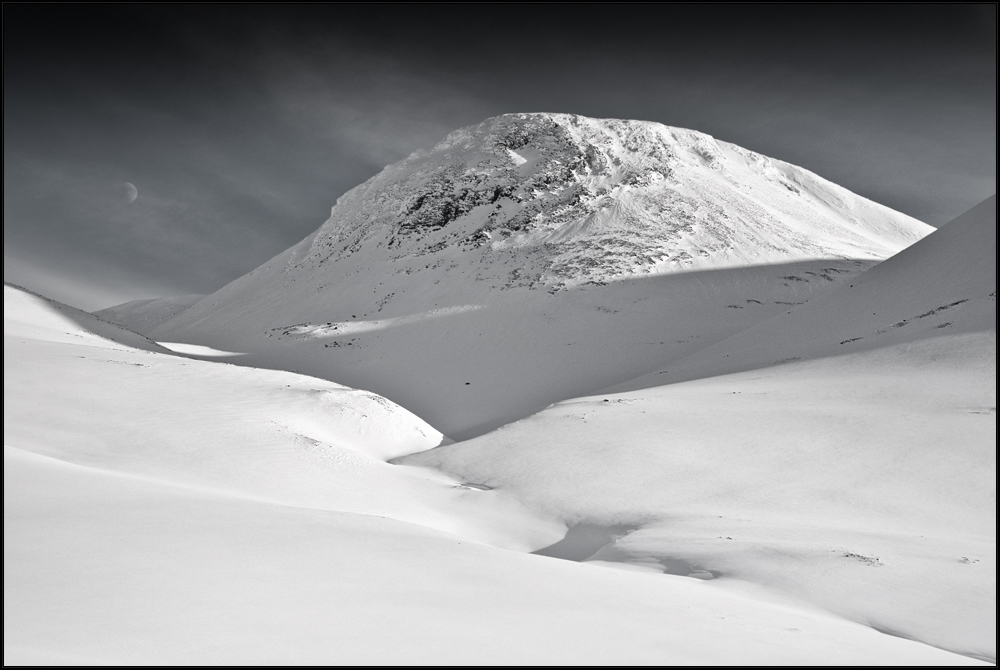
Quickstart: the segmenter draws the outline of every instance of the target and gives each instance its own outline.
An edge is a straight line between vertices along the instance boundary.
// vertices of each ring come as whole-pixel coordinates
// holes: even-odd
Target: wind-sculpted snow
[[[4,533],[4,665],[41,664],[133,665],[154,662],[175,664],[444,665],[509,664],[802,664],[819,657],[838,664],[967,664],[967,659],[872,630],[807,606],[792,606],[726,586],[704,589],[692,580],[595,568],[526,553],[559,540],[560,524],[530,512],[501,491],[420,469],[392,466],[384,459],[433,447],[442,435],[387,399],[302,375],[206,362],[131,346],[124,339],[149,346],[141,337],[61,304],[6,286],[5,292]]]

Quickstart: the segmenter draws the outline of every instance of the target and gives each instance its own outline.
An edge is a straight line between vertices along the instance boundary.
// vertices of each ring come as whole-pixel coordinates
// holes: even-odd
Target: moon
[[[126,192],[126,198],[130,204],[138,198],[138,192],[136,186],[129,182],[127,182],[124,184]]]

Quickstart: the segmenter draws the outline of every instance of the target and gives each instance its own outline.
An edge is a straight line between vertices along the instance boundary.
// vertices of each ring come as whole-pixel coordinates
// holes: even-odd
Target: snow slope
[[[4,282],[5,336],[34,340],[96,346],[108,348],[134,348],[150,351],[167,352],[165,348],[146,337],[124,327],[83,311],[44,297],[21,287]]]
[[[733,584],[605,569],[497,547],[534,548],[558,540],[558,526],[500,491],[485,491],[430,471],[387,464],[384,459],[428,449],[442,436],[417,417],[379,397],[301,375],[207,362],[125,345],[146,341],[85,314],[5,285],[4,532],[4,664],[223,663],[409,664],[536,663],[744,663],[965,664],[969,659],[885,634],[799,603]]]
[[[884,346],[953,334],[996,329],[996,196],[993,196],[907,249],[827,295],[762,322],[712,346],[703,349],[660,370],[610,390],[622,390],[768,366],[783,361],[793,361],[863,351]]]
[[[443,438],[439,432],[409,412],[373,394],[290,373],[212,364],[125,345],[130,335],[140,345],[144,338],[76,310],[5,284],[5,443],[85,465],[114,468],[149,477],[165,476],[192,485],[232,491],[288,503],[340,507],[367,495],[379,504],[404,510],[410,502],[365,492],[385,477],[401,488],[397,470],[384,464],[385,459],[437,446]],[[113,328],[113,340],[99,334]]]
[[[190,307],[204,296],[199,294],[191,294],[173,297],[135,300],[94,312],[98,317],[121,325],[137,332],[148,332],[176,316]]]
[[[323,226],[299,244],[159,326],[143,332],[161,340],[246,352],[239,364],[296,370],[372,390],[404,405],[456,439],[475,435],[569,397],[587,393],[654,369],[829,289],[926,235],[931,229],[911,218],[861,198],[809,172],[693,131],[648,122],[604,120],[557,114],[511,114],[453,133],[435,148],[412,155],[341,197]]]
[[[978,658],[996,659],[996,290],[995,197],[847,285],[686,358],[662,374],[650,374],[627,384],[637,390],[573,399],[478,438],[404,458],[401,462],[430,466],[510,494],[540,514],[560,519],[571,530],[564,544],[551,547],[548,553],[712,579],[747,581],[792,595],[877,629]]]
[[[965,659],[804,608],[718,589],[682,577],[671,581],[500,550],[390,519],[285,506],[116,475],[5,448],[5,664],[193,664],[514,664],[801,663],[816,659],[851,664],[962,664]]]

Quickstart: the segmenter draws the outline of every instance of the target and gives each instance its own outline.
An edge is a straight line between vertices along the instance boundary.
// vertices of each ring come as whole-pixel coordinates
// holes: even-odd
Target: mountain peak
[[[472,253],[487,262],[495,254],[515,255],[528,285],[558,288],[586,282],[601,282],[634,275],[821,258],[884,259],[932,230],[915,220],[864,199],[805,170],[716,139],[704,133],[650,122],[589,118],[570,114],[521,113],[498,116],[453,132],[430,150],[416,152],[341,197],[303,256],[296,255],[289,269],[308,270],[366,249],[369,254],[380,248],[389,261],[435,256],[447,250]]]

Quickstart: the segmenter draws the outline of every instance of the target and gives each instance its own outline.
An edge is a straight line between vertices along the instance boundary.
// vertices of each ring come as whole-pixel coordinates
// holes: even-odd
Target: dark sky
[[[350,5],[3,5],[4,107],[4,279],[89,310],[132,299],[215,290],[298,241],[322,224],[339,195],[415,150],[433,145],[450,131],[501,113],[542,111],[649,120],[697,130],[800,166],[933,225],[943,224],[996,191],[996,5],[983,5],[502,5],[354,6]],[[128,203],[125,181],[137,185],[138,199]]]

